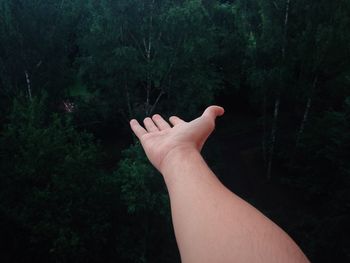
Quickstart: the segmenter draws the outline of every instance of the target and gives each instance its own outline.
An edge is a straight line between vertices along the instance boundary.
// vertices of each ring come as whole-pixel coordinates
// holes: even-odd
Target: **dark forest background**
[[[215,103],[225,107],[227,113],[218,122],[217,129],[204,150],[205,158],[225,185],[257,207],[286,230],[314,262],[350,262],[349,224],[350,214],[350,0],[307,0],[117,0],[0,0],[0,262],[180,262],[171,223],[168,196],[161,176],[148,163],[141,148],[132,136],[127,121],[132,118],[142,119],[157,112],[166,117],[176,114],[187,120],[197,116],[207,105]]]

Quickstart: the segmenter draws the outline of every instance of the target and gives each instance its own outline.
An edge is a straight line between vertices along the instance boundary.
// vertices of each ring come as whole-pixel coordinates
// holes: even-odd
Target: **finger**
[[[146,118],[145,118],[143,122],[144,122],[145,128],[146,128],[148,132],[154,132],[159,131],[159,130],[152,120],[152,119],[148,117]]]
[[[214,120],[215,120],[217,116],[222,116],[224,113],[224,108],[223,108],[219,106],[211,106],[207,108],[202,115],[203,116],[209,117],[210,118]]]
[[[134,119],[130,121],[130,124],[131,128],[137,137],[141,140],[141,137],[145,134],[147,134],[147,131],[141,126],[137,120]]]
[[[182,123],[186,122],[184,121],[178,117],[177,116],[173,116],[169,118],[170,121],[173,126],[174,124],[174,126],[181,123]]]
[[[158,114],[157,114],[152,117],[152,118],[154,122],[157,126],[159,129],[160,130],[168,129],[171,128],[171,127],[168,122],[167,122]]]

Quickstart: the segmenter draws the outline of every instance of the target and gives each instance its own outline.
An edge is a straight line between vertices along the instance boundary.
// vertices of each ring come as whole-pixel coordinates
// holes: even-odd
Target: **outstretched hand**
[[[160,171],[162,171],[162,167],[167,158],[176,152],[181,151],[194,150],[200,152],[205,142],[214,129],[216,117],[224,114],[224,108],[217,106],[209,106],[201,116],[189,122],[184,121],[178,117],[174,116],[170,117],[169,120],[173,127],[158,114],[144,119],[144,128],[134,119],[130,121],[131,128],[140,141],[150,162]]]

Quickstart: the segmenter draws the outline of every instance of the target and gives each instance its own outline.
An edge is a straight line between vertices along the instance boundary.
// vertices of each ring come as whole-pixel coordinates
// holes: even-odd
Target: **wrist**
[[[189,180],[193,179],[193,175],[201,169],[202,165],[206,166],[206,165],[199,151],[194,147],[182,147],[180,148],[174,149],[166,155],[162,164],[160,171],[163,176],[166,186],[167,184],[168,191],[174,187],[174,185],[180,185]]]
[[[198,150],[193,146],[177,146],[169,151],[164,157],[159,167],[159,170],[162,174],[164,176],[174,169],[174,167],[177,167],[187,160],[193,156],[201,156],[199,150]]]

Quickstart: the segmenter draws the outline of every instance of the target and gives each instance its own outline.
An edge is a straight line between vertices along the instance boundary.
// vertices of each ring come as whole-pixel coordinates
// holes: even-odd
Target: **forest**
[[[284,229],[298,244],[312,262],[350,262],[349,228],[350,208],[350,0],[117,0],[0,0],[0,262],[153,262],[180,262],[171,220],[169,199],[162,176],[150,165],[142,149],[130,130],[129,123],[130,118],[142,119],[155,113],[168,117],[175,114],[188,121],[200,114],[207,105],[216,104],[225,107],[226,113],[217,123],[216,130],[203,150],[204,157],[220,179],[227,187],[252,204]]]

